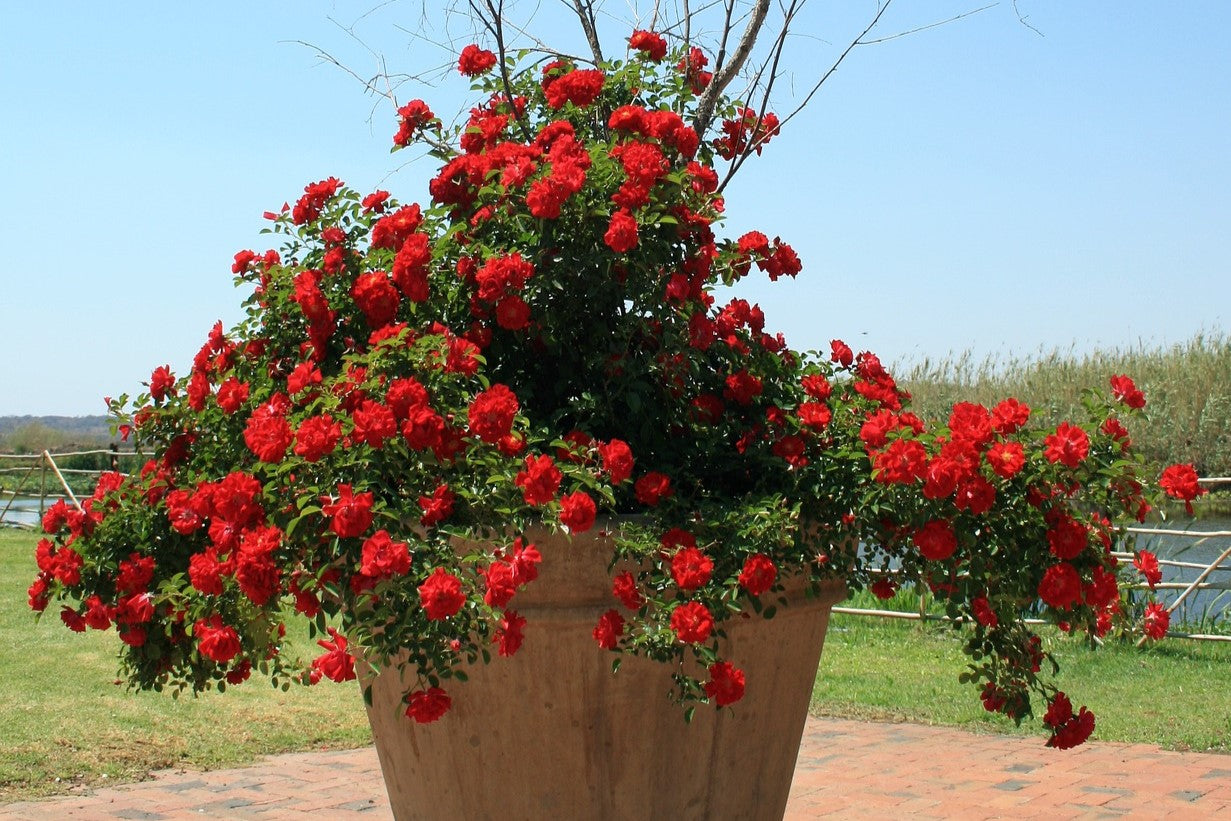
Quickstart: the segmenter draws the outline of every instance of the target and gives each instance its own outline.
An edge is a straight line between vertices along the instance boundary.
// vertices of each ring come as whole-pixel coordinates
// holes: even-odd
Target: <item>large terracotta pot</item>
[[[830,610],[846,593],[840,582],[826,585],[817,597],[805,597],[802,583],[786,593],[791,602],[769,620],[756,616],[727,622],[722,654],[747,673],[745,698],[726,710],[700,704],[691,723],[685,723],[682,710],[665,696],[672,687],[670,666],[626,656],[617,674],[611,673],[615,655],[598,647],[591,633],[601,613],[614,606],[606,565],[612,550],[603,535],[592,532],[574,538],[535,536],[543,557],[539,579],[518,593],[511,605],[527,619],[524,644],[517,654],[468,671],[470,680],[445,682],[454,705],[438,722],[421,726],[404,716],[403,683],[392,668],[376,677],[368,715],[396,819],[681,819],[696,818],[781,819],[785,809]]]

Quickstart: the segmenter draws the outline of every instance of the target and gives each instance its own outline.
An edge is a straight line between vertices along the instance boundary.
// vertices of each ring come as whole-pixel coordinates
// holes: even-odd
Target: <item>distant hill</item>
[[[30,425],[39,425],[69,434],[111,438],[106,416],[39,416],[25,415],[23,416],[0,416],[0,434],[5,434]]]

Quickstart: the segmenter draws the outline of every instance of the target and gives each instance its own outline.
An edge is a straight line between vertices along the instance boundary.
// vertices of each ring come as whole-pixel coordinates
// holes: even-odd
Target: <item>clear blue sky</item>
[[[823,347],[836,335],[893,363],[968,349],[979,355],[1169,343],[1231,328],[1231,2],[1017,2],[1042,37],[1020,24],[1007,0],[995,8],[935,29],[856,50],[804,113],[728,191],[729,235],[756,228],[794,244],[806,267],[796,281],[752,283],[742,291],[797,348]],[[426,199],[427,161],[401,168],[407,153],[388,154],[394,123],[392,108],[294,40],[315,42],[367,77],[377,71],[374,58],[330,18],[349,26],[387,59],[391,71],[423,71],[451,60],[433,41],[468,42],[465,24],[428,9],[428,40],[420,39],[421,4],[393,2],[358,20],[373,5],[303,0],[295,3],[5,3],[0,10],[0,174],[8,191],[0,205],[0,339],[0,414],[100,414],[103,396],[135,392],[157,364],[184,371],[212,323],[240,318],[229,268],[235,250],[266,247],[261,213],[296,197],[307,182],[334,174],[362,191],[385,186],[407,201]],[[797,87],[828,63],[876,9],[873,2],[818,3],[791,65]],[[878,32],[889,35],[978,7],[979,2],[895,0]],[[439,88],[403,86],[399,100],[422,96],[442,115],[461,109],[460,84],[448,78]],[[544,0],[535,25],[551,34],[564,6]]]

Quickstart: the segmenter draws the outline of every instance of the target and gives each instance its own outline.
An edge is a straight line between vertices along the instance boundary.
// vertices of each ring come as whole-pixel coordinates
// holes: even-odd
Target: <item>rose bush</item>
[[[542,556],[526,532],[543,525],[573,533],[607,527],[616,533],[611,606],[594,627],[595,652],[635,653],[677,665],[677,698],[728,706],[757,684],[718,651],[725,621],[737,617],[772,618],[786,579],[831,580],[885,595],[904,584],[924,585],[968,624],[969,674],[986,707],[1021,721],[1041,697],[1053,746],[1068,747],[1088,737],[1094,718],[1041,677],[1049,655],[1022,617],[1035,604],[1066,629],[1101,635],[1115,628],[1121,600],[1112,548],[1121,518],[1145,516],[1151,491],[1122,421],[1139,413],[1145,400],[1127,376],[1115,375],[1110,399],[1091,393],[1088,417],[1045,430],[1032,426],[1030,409],[1010,397],[992,408],[960,402],[945,426],[927,429],[878,358],[836,340],[825,354],[801,354],[768,330],[760,308],[721,290],[746,276],[795,277],[803,266],[788,243],[756,230],[728,240],[715,233],[724,209],[715,162],[760,152],[778,131],[778,119],[729,99],[720,101],[714,133],[696,133],[689,120],[709,77],[699,49],[672,53],[658,33],[636,31],[630,60],[586,67],[562,57],[526,64],[469,45],[457,65],[482,97],[454,134],[419,99],[400,107],[394,146],[424,145],[442,162],[426,205],[401,203],[385,191],[359,193],[332,177],[308,185],[296,202],[268,215],[280,250],[238,252],[231,270],[248,295],[245,320],[229,332],[216,324],[185,377],[158,367],[142,395],[108,402],[116,423],[150,458],[134,476],[107,475],[80,509],[58,504],[47,513],[29,605],[41,612],[55,600],[72,630],[117,628],[128,682],[139,688],[199,690],[238,684],[256,670],[279,683],[354,680],[356,657],[379,668],[401,654],[415,684],[406,691],[406,714],[425,723],[447,715],[458,665],[517,653],[524,636],[517,591],[534,583]],[[305,662],[283,654],[284,611],[306,615],[323,653]],[[1200,490],[1182,465],[1163,474],[1167,492],[1187,500]],[[1152,611],[1144,630],[1158,636],[1166,621]]]

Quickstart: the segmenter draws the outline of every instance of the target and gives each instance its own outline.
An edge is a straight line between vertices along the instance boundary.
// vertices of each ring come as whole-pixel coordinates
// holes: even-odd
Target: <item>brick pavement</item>
[[[1045,749],[1040,738],[991,735],[920,725],[871,723],[831,719],[808,719],[786,816],[789,821],[817,818],[894,819],[1041,819],[1178,818],[1182,819],[1231,818],[1231,755],[1165,752],[1153,746],[1092,742],[1067,753]],[[245,768],[207,772],[172,770],[155,773],[149,781],[48,800],[0,805],[2,821],[58,821],[65,818],[92,819],[297,819],[312,816],[329,820],[389,821],[391,816],[373,748],[357,750],[279,755]]]

